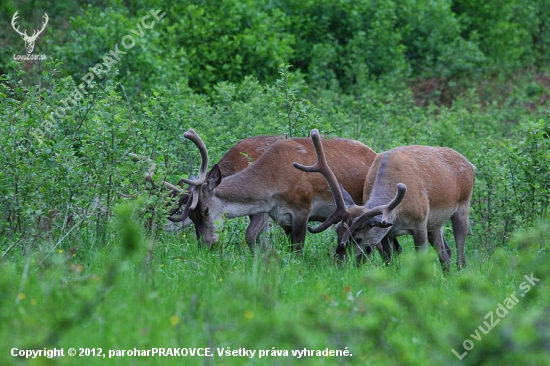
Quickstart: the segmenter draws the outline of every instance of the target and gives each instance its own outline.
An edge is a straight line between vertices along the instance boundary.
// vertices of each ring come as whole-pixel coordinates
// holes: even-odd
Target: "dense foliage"
[[[548,258],[550,187],[550,4],[546,1],[412,1],[276,0],[172,1],[160,0],[112,1],[90,0],[84,5],[76,1],[8,1],[0,3],[0,156],[0,291],[1,344],[10,346],[0,351],[1,364],[11,364],[10,348],[96,347],[122,349],[157,347],[247,347],[251,349],[348,349],[355,356],[336,360],[353,364],[416,364],[460,362],[450,349],[462,352],[465,339],[471,339],[476,346],[460,363],[475,364],[547,364],[550,335],[548,289],[550,270]],[[155,162],[154,180],[175,182],[198,169],[199,158],[194,146],[181,137],[188,128],[195,128],[205,141],[214,162],[240,139],[261,134],[305,136],[316,127],[326,136],[354,137],[380,152],[406,143],[445,146],[458,150],[476,166],[476,182],[471,212],[471,232],[466,241],[468,269],[444,276],[435,264],[437,255],[415,256],[410,242],[403,238],[404,254],[388,269],[376,258],[364,267],[338,269],[329,260],[335,241],[334,232],[308,236],[304,257],[289,253],[283,234],[275,229],[269,236],[272,249],[253,257],[244,244],[245,219],[226,222],[220,245],[210,251],[198,248],[192,229],[174,234],[162,231],[165,209],[162,189],[144,185],[143,177],[152,164],[127,157],[132,152]],[[468,337],[482,323],[485,315],[508,297],[532,273],[540,280],[495,329],[478,342]],[[47,54],[47,61],[13,61],[13,55],[25,54],[24,42],[11,27],[10,19],[18,10],[20,30],[38,28],[46,11],[50,21],[36,42],[34,54]],[[194,359],[195,364],[243,364],[245,358]],[[331,358],[308,358],[303,362],[333,364]],[[288,364],[293,358],[270,358],[269,364]]]
[[[190,86],[195,91],[210,91],[220,81],[240,83],[245,76],[252,75],[262,83],[272,83],[277,77],[277,67],[282,63],[291,64],[302,73],[311,86],[336,89],[348,92],[374,78],[386,81],[397,78],[438,77],[448,80],[465,75],[476,77],[490,73],[544,66],[550,61],[550,6],[545,0],[527,1],[498,0],[487,3],[475,0],[463,1],[385,1],[306,0],[245,1],[241,0],[172,2],[164,0],[134,1],[113,1],[91,0],[86,7],[74,1],[5,2],[1,9],[6,20],[17,10],[24,16],[18,21],[38,28],[44,11],[50,15],[50,22],[38,44],[37,49],[64,63],[60,74],[78,80],[124,37],[134,31],[137,46],[117,66],[119,73],[115,79],[127,85],[132,95],[148,91],[153,87],[179,81]],[[6,42],[0,53],[0,74],[11,72],[20,68],[9,64],[13,54],[21,53],[21,41],[6,21],[0,30]],[[138,28],[143,18],[152,10],[161,10],[167,16],[148,30],[149,19]]]

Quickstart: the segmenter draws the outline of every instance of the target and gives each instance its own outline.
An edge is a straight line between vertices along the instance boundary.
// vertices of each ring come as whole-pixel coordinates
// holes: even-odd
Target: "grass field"
[[[550,365],[550,25],[549,0],[293,1],[43,0],[37,1],[1,0],[0,5],[0,261],[0,365],[218,365]],[[240,140],[254,136],[307,137],[317,128],[322,136],[356,139],[379,153],[405,145],[445,146],[458,151],[476,167],[466,247],[466,268],[458,271],[450,226],[444,232],[453,252],[451,273],[443,274],[434,249],[416,254],[411,238],[400,238],[404,251],[387,267],[376,252],[366,264],[337,266],[332,259],[336,243],[336,233],[308,234],[303,255],[291,254],[286,236],[277,228],[267,235],[268,249],[252,255],[245,243],[246,219],[228,220],[214,249],[199,247],[192,227],[174,234],[162,231],[167,209],[162,180],[173,184],[199,170],[201,154],[182,134],[192,128],[204,139],[210,159],[209,169]],[[289,179],[283,158],[268,173],[280,180]],[[32,56],[23,29],[36,43]],[[255,189],[251,180],[241,188],[248,193]],[[245,151],[238,151],[251,162],[255,160]],[[345,174],[356,174],[350,163]]]
[[[17,249],[5,255],[11,259],[0,262],[2,365],[21,364],[11,351],[64,349],[64,357],[39,357],[27,360],[30,365],[106,364],[265,365],[307,364],[312,365],[419,365],[434,364],[457,365],[542,365],[550,362],[550,310],[549,305],[550,265],[546,252],[549,228],[543,225],[516,236],[508,248],[488,252],[467,248],[467,268],[459,272],[454,267],[448,276],[443,275],[435,252],[415,253],[411,240],[402,240],[404,251],[392,265],[385,267],[377,253],[367,265],[359,267],[350,265],[340,269],[329,259],[335,242],[335,233],[309,235],[304,256],[289,254],[283,233],[275,229],[270,235],[271,249],[254,256],[250,254],[240,233],[244,221],[232,220],[221,235],[223,244],[210,251],[199,247],[191,230],[158,236],[154,242],[142,235],[131,210],[127,207],[113,223],[109,238],[99,247],[99,239],[76,232],[55,247],[45,242],[32,255],[22,256]],[[161,350],[171,356],[135,356]],[[75,348],[76,356],[68,356],[69,348]]]

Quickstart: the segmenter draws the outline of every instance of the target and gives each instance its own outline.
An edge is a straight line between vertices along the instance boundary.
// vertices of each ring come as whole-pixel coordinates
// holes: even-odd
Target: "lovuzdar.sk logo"
[[[18,18],[18,11],[16,11],[12,18],[11,24],[14,30],[21,36],[24,41],[27,54],[25,55],[14,55],[14,60],[45,60],[47,55],[32,55],[35,45],[35,43],[38,37],[44,30],[47,24],[49,19],[47,14],[45,13],[43,17],[44,21],[40,30],[36,29],[34,30],[32,35],[28,36],[26,28],[24,32],[20,32],[18,24],[16,26],[16,21]]]

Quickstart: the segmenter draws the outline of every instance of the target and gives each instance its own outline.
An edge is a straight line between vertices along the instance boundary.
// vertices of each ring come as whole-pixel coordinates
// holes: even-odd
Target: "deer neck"
[[[236,174],[223,179],[219,186],[215,190],[216,197],[224,207],[224,213],[227,218],[246,216],[258,213],[269,212],[276,205],[272,199],[274,192],[266,182],[262,179],[258,179],[257,176],[246,174]]]

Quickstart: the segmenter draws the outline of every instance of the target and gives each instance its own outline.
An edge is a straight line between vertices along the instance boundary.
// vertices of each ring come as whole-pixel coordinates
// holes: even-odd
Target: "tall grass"
[[[546,364],[550,359],[550,310],[549,305],[550,266],[547,256],[548,226],[544,225],[517,236],[510,247],[496,250],[490,258],[481,250],[467,250],[467,268],[461,272],[453,269],[447,277],[441,271],[435,252],[415,253],[407,239],[403,244],[406,250],[387,268],[376,254],[366,266],[338,268],[329,258],[334,242],[334,233],[309,236],[303,256],[288,253],[286,238],[277,231],[271,234],[271,249],[254,257],[240,239],[210,250],[199,249],[191,232],[161,235],[154,244],[152,261],[148,253],[154,243],[144,238],[132,220],[132,211],[127,208],[119,213],[118,232],[106,246],[98,249],[84,239],[77,249],[62,245],[46,258],[37,252],[26,257],[15,255],[0,264],[0,305],[2,364],[15,364],[10,349],[77,348],[101,348],[107,359],[109,350],[209,347],[214,357],[116,357],[117,364],[205,364],[209,365],[274,364],[360,364],[364,365],[421,364]],[[293,357],[292,350],[327,350],[349,350],[349,357]],[[55,364],[105,364],[103,357],[66,356],[52,360]],[[519,300],[501,320],[494,311],[514,292]],[[218,356],[217,348],[228,350],[256,350],[255,358]],[[483,326],[490,311],[498,322],[486,335],[478,330],[481,340],[472,339],[479,326]],[[539,279],[524,296],[520,285],[530,274]],[[469,339],[474,346],[460,361],[451,349],[462,355],[465,351],[463,342]],[[269,356],[273,350],[287,351],[289,356]],[[34,364],[46,364],[46,358],[34,360]],[[267,350],[268,356],[258,358],[260,350]]]

